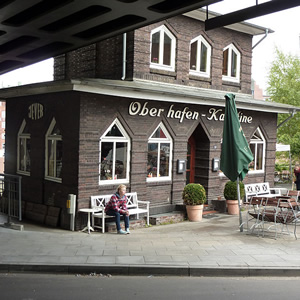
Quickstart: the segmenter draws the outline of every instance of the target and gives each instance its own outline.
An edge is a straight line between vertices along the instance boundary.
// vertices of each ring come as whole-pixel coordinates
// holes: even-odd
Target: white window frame
[[[197,46],[196,63],[196,70],[189,70],[189,74],[197,76],[207,77],[208,78],[210,77],[211,61],[211,45],[206,41],[202,35],[201,35],[191,40],[190,45],[190,55],[191,53],[191,45],[195,42],[197,42]],[[207,68],[205,72],[200,71],[201,59],[201,49],[203,43],[207,47],[207,51],[206,66]],[[190,59],[191,61],[191,56]]]
[[[251,174],[264,173],[265,167],[265,159],[266,147],[266,143],[264,135],[262,133],[261,129],[258,127],[253,135],[250,140],[250,147],[251,149],[251,144],[253,145],[254,143],[255,147],[255,153],[253,153],[254,161],[254,170],[249,170],[249,174]],[[258,144],[262,144],[263,146],[263,150],[262,165],[262,169],[258,170],[256,170],[257,156],[257,146]],[[253,137],[258,130],[258,132],[262,140],[254,139]]]
[[[20,141],[21,139],[25,140],[25,144],[27,145],[27,141],[29,140],[30,142],[31,137],[29,133],[25,133],[23,132],[26,126],[26,122],[24,119],[23,121],[18,132],[17,145],[17,173],[20,174],[28,176],[30,176],[30,171],[22,170],[19,169],[21,157],[20,159]],[[27,161],[27,155],[28,155],[26,151],[27,149],[27,147],[25,147],[25,151],[23,159],[25,161]]]
[[[162,181],[170,181],[172,178],[172,162],[173,144],[173,140],[168,131],[162,122],[155,128],[155,129],[151,134],[149,140],[148,138],[147,151],[148,154],[148,144],[151,143],[158,143],[158,149],[160,149],[160,144],[165,143],[170,143],[169,165],[169,169],[168,176],[166,176],[148,177],[149,174],[147,174],[147,182]],[[151,138],[154,133],[156,132],[159,127],[161,128],[164,133],[166,137],[167,138]],[[159,163],[160,159],[160,151],[158,151],[158,156],[157,160]],[[159,165],[158,163],[157,172],[159,175]]]
[[[48,146],[48,142],[49,140],[54,141],[63,141],[62,135],[51,135],[51,133],[53,130],[56,124],[56,122],[55,118],[53,118],[49,127],[46,134],[45,139],[45,147],[46,151],[45,152],[45,179],[52,181],[59,182],[57,183],[62,183],[62,178],[48,175],[48,150],[49,152]],[[54,174],[56,174],[56,147],[54,147]]]
[[[223,54],[228,48],[228,54],[227,71],[227,75],[222,75],[222,80],[227,81],[239,83],[240,81],[240,77],[241,59],[241,54],[233,44],[231,44],[229,45],[223,49]],[[232,63],[232,50],[237,56],[237,67],[236,76],[234,77],[230,75]],[[223,66],[222,64],[222,68],[223,70]]]
[[[175,71],[175,63],[176,43],[176,39],[175,37],[164,24],[161,26],[151,31],[150,53],[150,68],[152,68],[169,71]],[[152,52],[151,54],[152,48],[152,35],[158,32],[160,32],[159,51],[159,59],[158,63],[151,62]],[[171,63],[170,65],[165,65],[163,64],[164,40],[164,33],[166,33],[171,40],[171,55],[170,59]]]
[[[129,184],[130,164],[131,142],[129,136],[123,127],[118,119],[116,118],[104,133],[101,137],[99,143],[99,185],[116,184]],[[126,174],[126,178],[120,179],[114,179],[115,175],[113,172],[112,177],[112,179],[108,180],[101,180],[101,148],[102,142],[109,142],[113,143],[113,165],[112,169],[114,173],[115,167],[116,143],[121,142],[127,143],[127,157]],[[107,134],[111,129],[114,125],[116,125],[120,131],[123,136],[121,137],[108,137],[106,136]]]

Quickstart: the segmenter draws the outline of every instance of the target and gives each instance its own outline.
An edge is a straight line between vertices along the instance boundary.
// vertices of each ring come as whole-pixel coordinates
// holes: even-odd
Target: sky
[[[300,56],[300,3],[298,7],[285,10],[253,19],[245,20],[245,22],[262,26],[273,30],[275,32],[270,34],[253,49],[252,70],[252,77],[261,88],[265,91],[267,84],[267,79],[271,63],[275,58],[275,47],[287,54],[291,54]],[[222,14],[227,13],[248,7],[256,4],[256,0],[225,0],[221,2],[210,6],[209,9]],[[253,45],[255,45],[264,35],[260,35],[253,38]],[[266,1],[258,0],[258,4],[271,1],[270,0]]]
[[[267,85],[267,78],[270,65],[275,58],[275,47],[286,53],[300,56],[300,6],[294,8],[278,12],[253,19],[246,20],[246,22],[259,25],[271,29],[276,32],[269,35],[253,49],[252,72],[252,77],[256,82],[265,92]],[[53,80],[53,58],[24,68],[16,70],[0,76],[0,88],[6,87]],[[209,6],[209,10],[223,14],[255,5],[257,0],[223,0],[222,2]],[[253,45],[255,45],[263,36],[263,34],[253,38]],[[271,0],[258,0],[258,4]]]

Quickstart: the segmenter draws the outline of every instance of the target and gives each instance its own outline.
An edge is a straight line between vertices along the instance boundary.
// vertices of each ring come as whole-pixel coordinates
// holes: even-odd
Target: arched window
[[[31,146],[30,145],[30,134],[25,120],[24,119],[19,130],[18,134],[18,138],[17,145],[18,143],[17,156],[17,172],[26,175],[30,175],[31,162],[30,155]]]
[[[45,140],[46,148],[45,146],[46,151],[45,174],[45,178],[53,181],[62,182],[62,158],[63,144],[61,132],[54,117],[48,129]]]
[[[265,161],[265,150],[266,146],[265,139],[260,129],[258,127],[257,129],[252,137],[250,141],[250,148],[252,152],[254,159],[249,165],[249,172],[262,172],[264,171]]]
[[[163,25],[151,31],[151,57],[150,68],[156,68],[166,70],[175,71],[175,57],[176,39],[168,29]]]
[[[100,163],[99,170],[100,174],[99,179],[99,184],[106,184],[110,183],[114,184],[121,183],[128,183],[129,181],[130,143],[130,139],[126,132],[117,118],[110,126],[103,135],[100,139]]]
[[[207,41],[200,35],[192,40],[190,44],[190,74],[198,76],[210,77],[211,54],[211,47]]]
[[[230,44],[230,45],[224,48],[223,51],[223,62],[222,79],[227,81],[238,82],[240,81],[240,63],[241,57],[240,53],[237,49],[233,44]]]
[[[165,127],[161,122],[151,136],[148,141],[148,151],[147,174],[147,181],[167,180],[171,180],[172,155],[172,139]]]

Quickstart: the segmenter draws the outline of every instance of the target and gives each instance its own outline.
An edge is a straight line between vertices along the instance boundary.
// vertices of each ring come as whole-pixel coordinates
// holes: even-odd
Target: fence
[[[4,174],[0,174],[0,213],[6,214],[8,217],[8,223],[10,223],[10,218],[13,217],[18,218],[21,222],[22,218],[22,214],[21,191],[21,176],[15,175]]]

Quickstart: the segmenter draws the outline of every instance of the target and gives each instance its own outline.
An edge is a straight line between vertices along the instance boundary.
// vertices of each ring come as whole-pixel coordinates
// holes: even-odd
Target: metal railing
[[[4,174],[0,174],[0,213],[7,214],[8,218],[7,224],[11,222],[11,217],[18,218],[20,222],[22,219],[22,214],[21,191],[21,176],[16,175]]]

